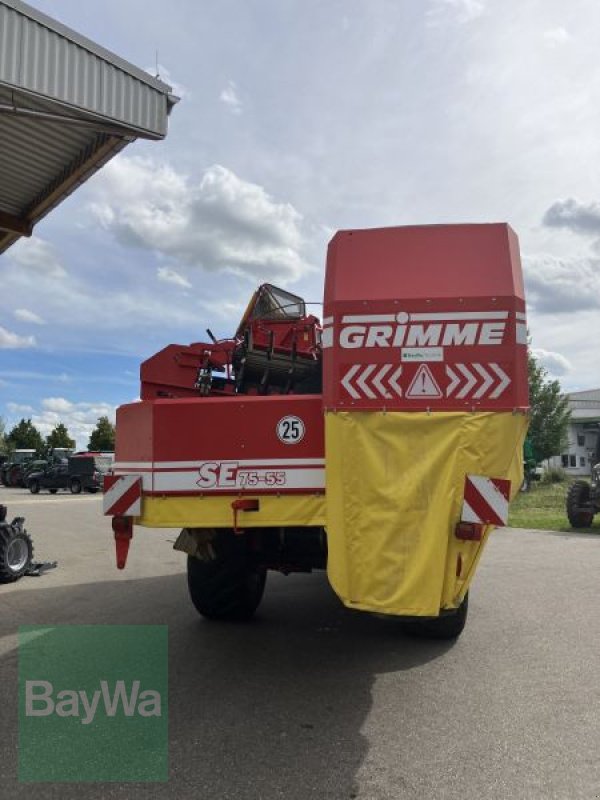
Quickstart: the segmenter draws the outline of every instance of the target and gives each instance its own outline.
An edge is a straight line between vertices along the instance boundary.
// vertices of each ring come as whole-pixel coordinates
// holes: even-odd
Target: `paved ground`
[[[136,534],[127,571],[117,574],[108,526],[99,515],[100,497],[36,496],[0,489],[0,502],[10,502],[10,512],[25,514],[39,557],[61,561],[56,571],[0,588],[0,796],[10,798],[130,798],[171,797],[216,800],[288,800],[504,799],[589,800],[600,796],[600,537],[508,530],[494,534],[473,587],[468,628],[455,646],[404,639],[394,621],[345,610],[331,593],[324,576],[270,576],[265,600],[255,623],[241,627],[203,622],[187,600],[182,557],[170,549],[173,531],[142,531]],[[169,784],[21,785],[17,784],[16,626],[27,623],[167,623],[170,631],[170,726],[171,778]]]

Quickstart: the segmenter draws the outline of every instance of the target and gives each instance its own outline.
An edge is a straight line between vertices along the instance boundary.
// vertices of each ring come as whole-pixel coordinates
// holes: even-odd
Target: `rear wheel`
[[[82,485],[80,480],[78,479],[73,479],[71,482],[70,486],[70,490],[72,494],[77,494],[81,493],[82,489]]]
[[[32,494],[36,494],[39,493],[40,489],[40,484],[38,480],[37,479],[33,479],[29,481],[29,489]]]
[[[203,616],[212,620],[244,621],[250,619],[260,604],[264,592],[267,570],[254,564],[249,554],[245,535],[236,535],[230,530],[223,530],[218,532],[212,544],[215,556],[213,560],[201,560],[194,556],[188,556],[187,566],[188,584],[191,599],[197,611]]]
[[[443,640],[449,640],[457,638],[462,632],[465,626],[468,612],[468,592],[464,598],[461,604],[457,609],[450,611],[442,611],[439,617],[420,620],[411,621],[405,624],[405,630],[408,634],[416,637]]]
[[[572,483],[567,493],[566,508],[568,518],[570,523],[573,528],[578,528],[589,527],[592,523],[594,514],[593,510],[584,507],[590,503],[590,485],[585,481],[579,480]]]
[[[22,524],[0,524],[0,583],[13,582],[25,574],[31,562],[33,553],[33,547],[31,539],[21,525]]]

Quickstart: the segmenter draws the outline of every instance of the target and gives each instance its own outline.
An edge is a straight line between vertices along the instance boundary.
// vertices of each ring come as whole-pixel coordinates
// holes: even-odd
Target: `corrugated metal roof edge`
[[[128,144],[127,139],[121,139],[108,135],[78,168],[70,171],[70,175],[49,193],[38,200],[35,206],[28,210],[27,218],[34,226],[76,189]],[[4,252],[22,236],[19,234],[0,230],[0,255]]]
[[[39,11],[21,0],[0,0],[0,3],[28,17],[85,49],[166,95],[172,104],[178,102],[179,98],[172,94],[172,87],[122,58],[75,31]]]

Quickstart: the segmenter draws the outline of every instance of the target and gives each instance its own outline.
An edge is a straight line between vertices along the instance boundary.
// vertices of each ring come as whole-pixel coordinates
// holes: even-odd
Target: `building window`
[[[567,468],[569,465],[569,459],[567,454],[563,454],[561,457],[562,465],[563,468]]]
[[[570,467],[575,468],[577,465],[576,459],[576,455],[570,455]]]
[[[583,434],[578,434],[577,437],[577,442],[578,446],[582,447],[585,446],[585,435]]]
[[[585,467],[586,465],[586,458],[582,456],[580,458],[580,467]]]

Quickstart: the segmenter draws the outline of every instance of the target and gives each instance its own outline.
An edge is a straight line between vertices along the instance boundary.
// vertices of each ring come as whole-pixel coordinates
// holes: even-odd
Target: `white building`
[[[600,389],[574,392],[567,395],[571,412],[571,419],[568,430],[568,443],[564,452],[550,460],[550,466],[563,467],[569,475],[588,476],[595,458],[597,438],[600,427]]]

